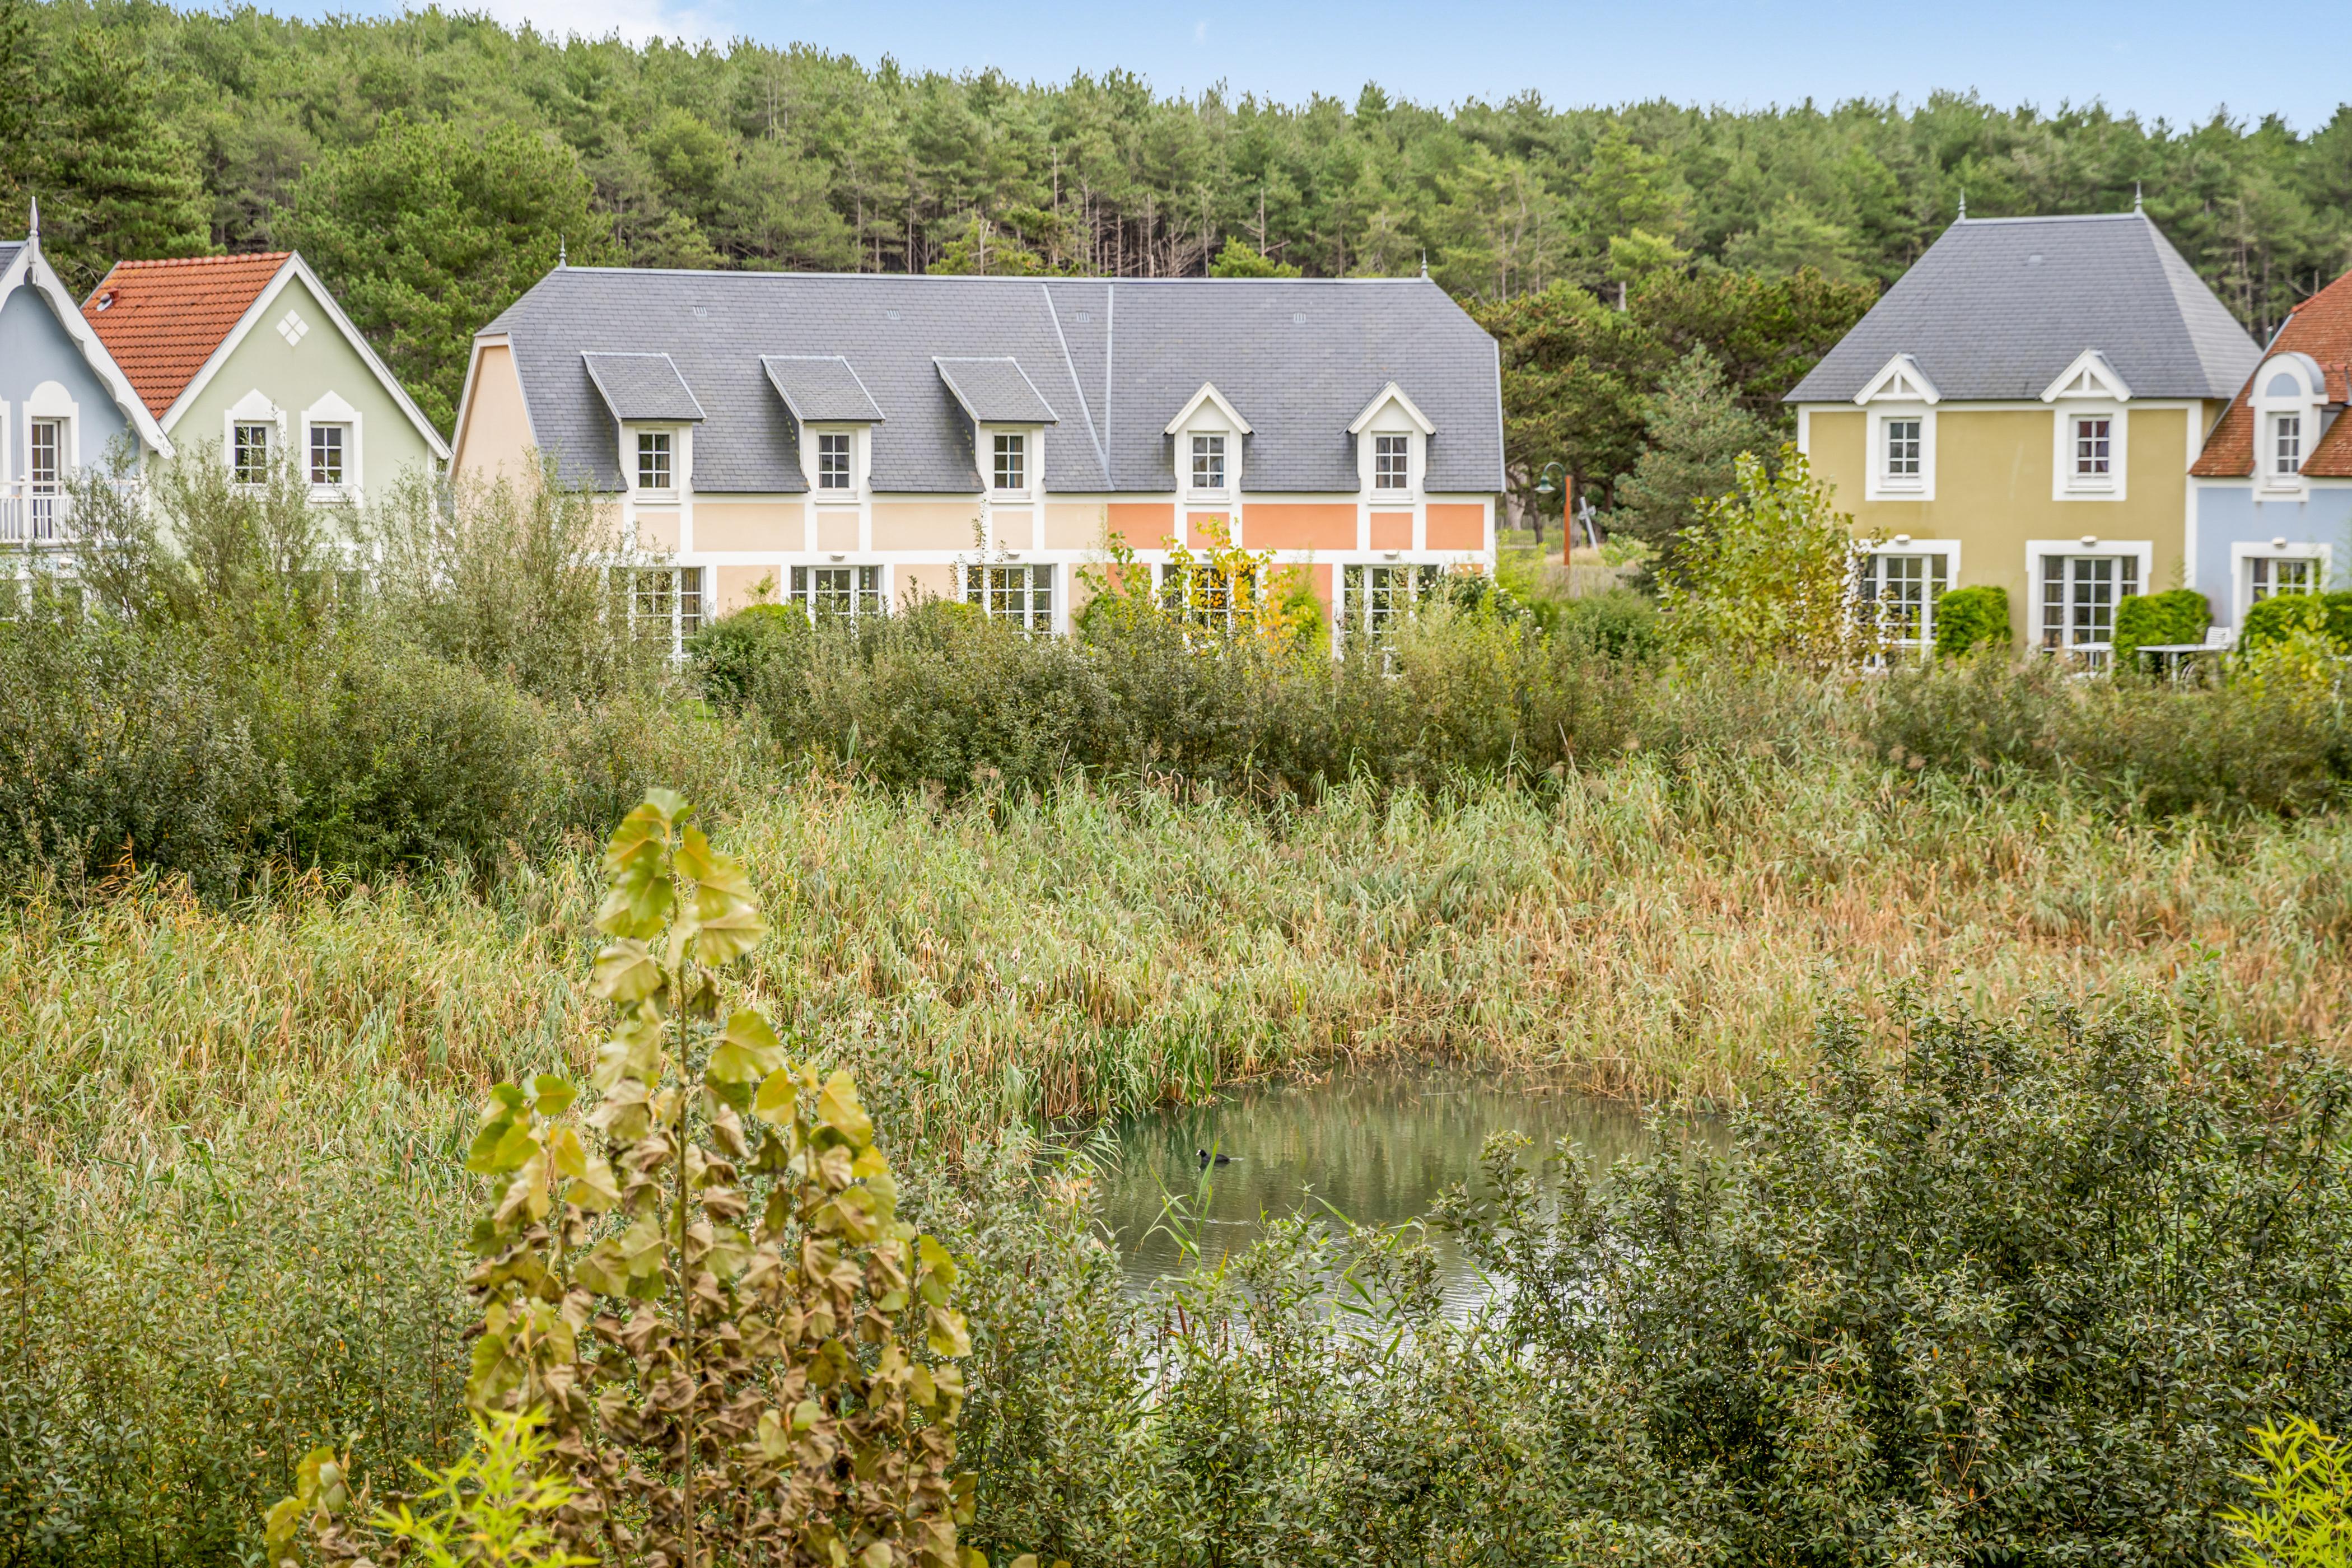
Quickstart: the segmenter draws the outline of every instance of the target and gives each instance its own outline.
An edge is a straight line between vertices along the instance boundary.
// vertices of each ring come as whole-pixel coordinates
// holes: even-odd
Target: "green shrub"
[[[1549,601],[1554,610],[1546,630],[1564,649],[1584,652],[1613,660],[1644,663],[1656,659],[1664,652],[1664,639],[1654,600],[1631,590],[1619,588],[1587,597]]]
[[[2251,1511],[2234,1509],[2224,1515],[2231,1534],[2244,1545],[2232,1568],[2342,1568],[2352,1560],[2352,1444],[2330,1436],[2299,1415],[2279,1426],[2265,1426],[2253,1433],[2253,1447],[2262,1463],[2261,1470],[2249,1476],[2258,1507]]]
[[[2211,620],[2210,608],[2203,594],[2183,587],[2158,594],[2126,595],[2116,605],[2113,639],[2114,668],[2119,671],[2136,668],[2136,649],[2144,645],[2201,644]]]
[[[2242,625],[2235,647],[2240,655],[2250,655],[2283,642],[2299,631],[2308,631],[2329,639],[2339,652],[2352,651],[2352,591],[2339,591],[2320,595],[2276,595],[2251,606]]]
[[[1958,658],[1979,647],[2006,652],[2011,638],[2006,590],[1997,584],[1981,584],[1948,591],[1937,600],[1934,611],[1934,640],[1937,653],[1948,658]]]
[[[751,696],[753,685],[763,666],[798,664],[805,660],[805,645],[814,629],[806,612],[794,605],[756,604],[708,623],[688,643],[687,647],[706,700],[729,711],[740,710]]]

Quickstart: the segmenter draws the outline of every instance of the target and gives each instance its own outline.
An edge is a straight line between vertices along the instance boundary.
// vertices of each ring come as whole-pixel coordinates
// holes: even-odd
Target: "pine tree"
[[[56,96],[34,131],[39,196],[43,199],[43,249],[76,292],[90,288],[115,260],[200,255],[211,248],[206,203],[195,156],[158,111],[153,75],[137,47],[95,26],[79,29],[64,50]]]
[[[1743,453],[1770,451],[1773,437],[1759,419],[1739,405],[1715,357],[1702,346],[1683,356],[1667,374],[1647,413],[1647,446],[1616,489],[1615,528],[1654,546],[1656,565],[1667,568],[1677,552],[1677,535],[1700,519],[1706,503],[1730,492],[1738,483],[1737,461]]]

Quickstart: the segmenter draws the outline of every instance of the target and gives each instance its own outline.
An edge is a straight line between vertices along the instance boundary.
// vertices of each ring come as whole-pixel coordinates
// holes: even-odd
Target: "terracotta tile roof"
[[[83,313],[151,412],[160,417],[168,409],[289,258],[289,252],[117,263],[83,304]]]
[[[2320,364],[2326,374],[2327,399],[2337,404],[2352,400],[2347,362],[2352,362],[2352,273],[2347,273],[2299,305],[2265,351],[2264,360],[2280,353],[2301,352]],[[2247,477],[2254,470],[2254,424],[2250,397],[2258,365],[2212,430],[2190,472],[2199,477]],[[2336,420],[2303,465],[2304,473],[2320,477],[2352,477],[2352,431],[2344,418]]]

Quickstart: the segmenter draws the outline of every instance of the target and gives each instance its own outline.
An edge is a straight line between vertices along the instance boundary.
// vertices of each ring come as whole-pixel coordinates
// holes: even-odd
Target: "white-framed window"
[[[2319,562],[2309,556],[2273,556],[2264,555],[2247,558],[2248,605],[2257,604],[2273,596],[2317,593]]]
[[[2126,553],[2050,553],[2040,557],[2039,644],[2048,651],[2078,650],[2102,655],[2113,642],[2116,609],[2122,598],[2140,593],[2138,556]]]
[[[60,538],[67,446],[65,421],[37,417],[28,422],[26,515],[20,530],[9,531],[32,542],[50,542]]]
[[[2305,456],[2303,416],[2297,412],[2273,415],[2271,421],[2267,471],[2274,477],[2283,479],[2299,476]]]
[[[861,616],[884,613],[885,605],[880,565],[841,563],[790,568],[791,599],[816,620],[854,620]]]
[[[1875,606],[1879,626],[1894,647],[1924,647],[1933,641],[1936,604],[1949,586],[1949,558],[1945,552],[1906,551],[1900,546],[1866,554],[1860,564],[1860,589],[1863,601]]]
[[[231,461],[233,478],[237,484],[260,485],[268,481],[271,444],[276,427],[272,423],[238,421],[233,425]]]
[[[700,566],[665,566],[625,569],[630,625],[638,638],[662,646],[675,658],[682,655],[684,643],[700,629],[704,605],[704,573]]]
[[[1025,436],[1019,433],[998,432],[992,437],[991,488],[999,493],[1018,493],[1026,490],[1026,457]]]
[[[854,437],[848,432],[820,432],[816,437],[817,473],[817,489],[824,490],[848,490],[855,488],[853,463]]]
[[[636,487],[639,490],[667,491],[675,489],[673,432],[662,431],[637,431],[635,439]]]
[[[1255,603],[1258,587],[1255,573],[1247,570],[1226,571],[1197,561],[1189,566],[1172,562],[1153,568],[1161,609],[1204,628],[1223,630],[1232,628],[1237,615],[1246,615]]]
[[[2073,474],[2079,480],[2105,480],[2112,477],[2113,416],[2102,416],[2073,417]]]
[[[309,482],[317,487],[343,487],[348,481],[346,462],[349,426],[340,424],[311,424],[309,432]]]
[[[968,564],[962,569],[964,602],[979,608],[987,618],[1007,620],[1032,632],[1050,632],[1054,626],[1055,566],[1043,563]]]
[[[1922,473],[1923,449],[1923,419],[1916,417],[1888,418],[1882,425],[1883,477],[1892,483],[1916,485]]]
[[[1411,489],[1411,437],[1407,434],[1375,434],[1374,438],[1374,488],[1382,490],[1402,490]]]
[[[1443,569],[1432,563],[1399,564],[1348,564],[1340,570],[1339,601],[1334,611],[1345,642],[1386,646],[1397,626],[1421,599],[1436,589]]]
[[[1191,437],[1191,489],[1197,492],[1223,492],[1226,487],[1226,437],[1223,434],[1195,434]]]

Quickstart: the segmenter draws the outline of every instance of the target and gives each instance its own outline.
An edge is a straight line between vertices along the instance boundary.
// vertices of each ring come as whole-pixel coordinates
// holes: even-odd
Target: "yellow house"
[[[2129,214],[1957,221],[1788,397],[1798,412],[1798,443],[1864,536],[1881,541],[1863,564],[1864,589],[1892,607],[1900,642],[1932,640],[1936,601],[1948,589],[1990,584],[2006,592],[2011,632],[2031,647],[2105,658],[2119,599],[2187,582],[2194,493],[2189,471],[2211,428],[2261,357],[2256,344],[2151,222],[2137,209]]]

